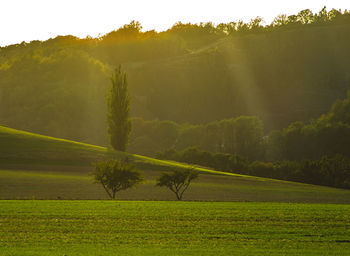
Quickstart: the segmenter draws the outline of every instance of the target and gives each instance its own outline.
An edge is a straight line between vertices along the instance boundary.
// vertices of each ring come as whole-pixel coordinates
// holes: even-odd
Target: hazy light
[[[159,31],[166,30],[178,21],[195,23],[211,21],[215,24],[226,22],[242,20],[247,21],[258,16],[262,17],[268,25],[277,14],[295,14],[304,9],[310,9],[314,12],[319,11],[323,6],[327,6],[328,10],[333,8],[345,10],[350,8],[350,0],[295,0],[291,1],[271,0],[214,0],[178,0],[174,1],[156,0],[131,0],[125,1],[109,0],[2,0],[0,10],[0,46],[34,40],[44,40],[61,35],[72,35],[84,38],[88,35],[95,37],[112,31],[133,20],[140,21],[145,31],[153,29]]]

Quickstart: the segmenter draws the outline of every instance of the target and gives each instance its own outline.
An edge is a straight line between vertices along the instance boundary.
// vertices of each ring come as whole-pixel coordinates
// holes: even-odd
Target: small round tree
[[[91,173],[95,182],[96,183],[100,183],[103,187],[108,195],[111,199],[115,199],[117,191],[125,190],[134,186],[142,181],[143,179],[141,175],[138,171],[134,170],[134,165],[126,160],[111,160],[107,161],[103,161],[95,163],[95,170]]]
[[[173,192],[175,193],[176,197],[178,200],[182,200],[183,195],[189,186],[192,180],[198,178],[199,174],[198,172],[193,169],[195,168],[192,168],[188,169],[178,169],[174,171],[171,173],[163,173],[157,180],[156,186],[160,186],[160,187],[164,186],[168,188]]]

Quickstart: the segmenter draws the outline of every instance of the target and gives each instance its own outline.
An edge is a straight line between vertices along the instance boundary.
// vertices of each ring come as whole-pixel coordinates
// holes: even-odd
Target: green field
[[[185,168],[190,166],[181,163],[162,161],[141,156],[111,151],[106,148],[33,134],[2,127],[0,129],[0,199],[108,199],[101,186],[93,183],[89,174],[92,169],[92,163],[100,159],[128,157],[134,160],[138,169],[142,171],[145,178],[144,183],[133,189],[118,193],[119,201],[95,200],[0,200],[0,256],[74,255],[350,255],[350,196],[350,191],[326,187],[218,172],[201,167],[197,167],[201,174],[198,180],[192,184],[183,199],[193,202],[169,202],[176,198],[170,191],[164,188],[155,187],[155,180],[162,172],[171,170],[175,167]]]
[[[189,167],[183,164],[167,161],[162,161],[141,156],[118,152],[110,151],[106,148],[24,132],[0,126],[0,199],[107,199],[106,195],[101,186],[93,183],[89,174],[92,169],[92,163],[100,159],[126,157],[133,158],[138,169],[142,171],[146,181],[134,189],[124,191],[117,195],[119,199],[128,200],[174,200],[175,196],[171,192],[164,188],[155,187],[155,180],[162,172],[171,170],[175,167]],[[350,203],[350,191],[326,187],[254,177],[219,172],[197,167],[201,172],[199,179],[192,184],[184,196],[185,200],[222,201],[262,201],[295,202],[334,203]]]
[[[34,200],[16,201],[0,201],[0,255],[12,256],[41,255],[59,256],[66,255],[280,255],[350,255],[350,206],[330,204],[325,205],[317,204],[206,202],[149,202],[131,201],[127,202],[117,201],[51,201]]]

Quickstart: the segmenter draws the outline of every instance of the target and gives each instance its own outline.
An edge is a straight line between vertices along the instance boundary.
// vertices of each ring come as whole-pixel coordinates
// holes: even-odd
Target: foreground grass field
[[[0,199],[106,199],[106,195],[101,186],[92,183],[89,173],[92,169],[92,163],[100,159],[128,157],[134,159],[138,168],[144,173],[145,182],[136,188],[118,194],[118,199],[129,200],[174,200],[175,196],[168,189],[155,187],[155,180],[162,172],[171,170],[175,167],[185,168],[190,166],[179,163],[167,161],[162,161],[142,156],[110,151],[102,147],[39,135],[12,129],[0,126]],[[350,190],[345,190],[255,177],[219,172],[197,167],[201,174],[199,179],[192,184],[184,196],[184,200],[227,201],[259,201],[337,203],[350,203]]]
[[[0,201],[0,256],[48,255],[52,256],[73,255],[350,255],[350,205],[318,204],[256,203],[208,202],[159,202],[87,201]]]

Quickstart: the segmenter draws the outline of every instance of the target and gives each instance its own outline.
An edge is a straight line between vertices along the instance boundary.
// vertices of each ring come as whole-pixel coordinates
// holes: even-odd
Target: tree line
[[[214,153],[200,150],[195,147],[191,147],[181,151],[173,149],[158,153],[156,158],[167,160],[173,160],[186,163],[208,167],[218,170],[235,173],[261,177],[271,178],[305,183],[319,185],[350,189],[350,158],[338,154],[334,156],[324,156],[318,160],[306,159],[298,161],[276,161],[272,162],[260,161],[250,161],[246,158],[235,155],[220,153]]]
[[[172,121],[160,121],[158,120],[146,121],[140,118],[132,118],[132,129],[130,137],[130,144],[129,151],[154,157],[157,152],[172,148],[180,150],[193,146],[212,152],[221,152],[241,155],[250,159],[262,159],[264,156],[264,150],[263,146],[264,134],[263,122],[258,118],[254,116],[240,116],[236,118],[226,119],[202,125],[179,124]]]

